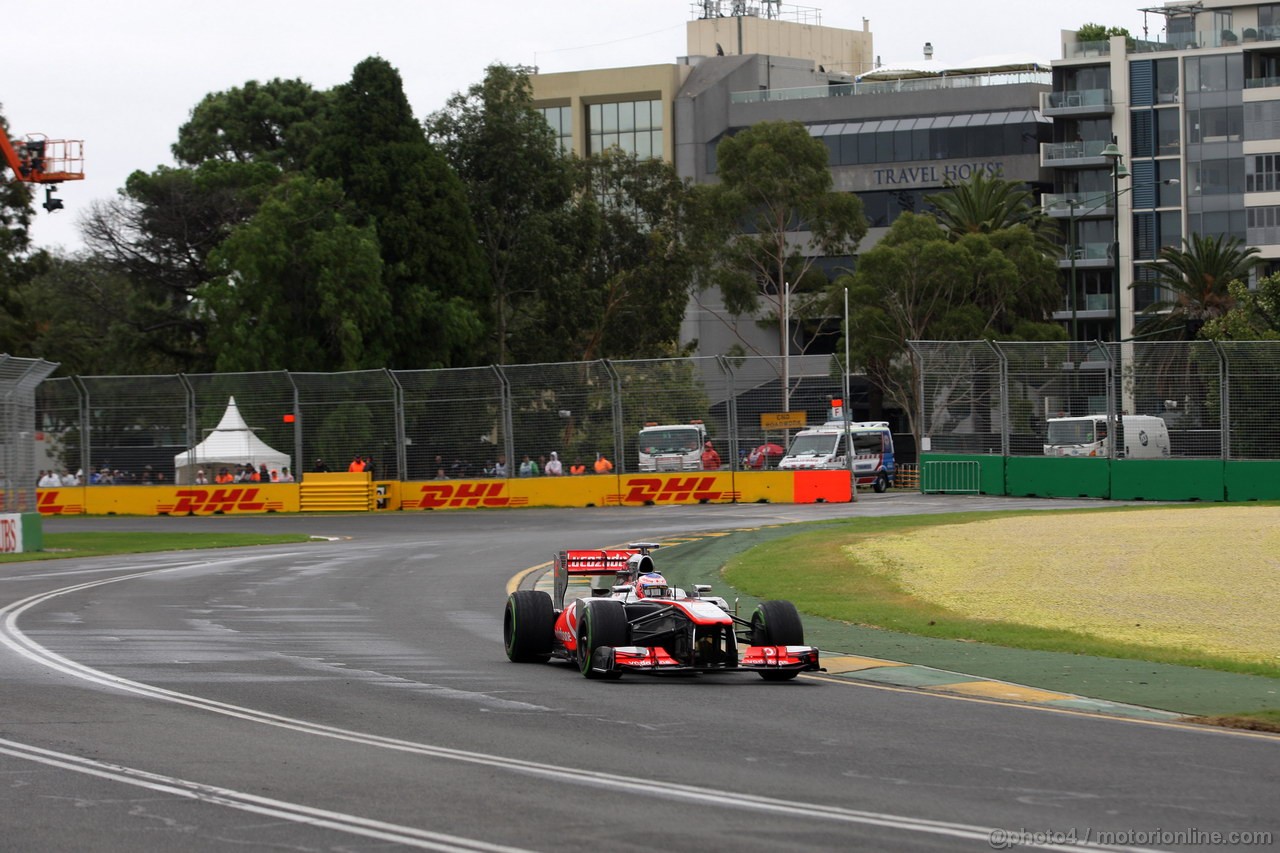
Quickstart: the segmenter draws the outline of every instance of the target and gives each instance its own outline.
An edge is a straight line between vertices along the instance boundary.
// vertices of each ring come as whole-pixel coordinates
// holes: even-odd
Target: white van
[[[872,485],[876,492],[884,492],[893,482],[895,475],[894,449],[892,435],[887,421],[853,422],[848,425],[848,439],[852,444],[854,456],[853,470],[859,485]],[[778,464],[778,470],[833,469],[848,469],[847,445],[844,439],[845,425],[842,420],[830,420],[821,426],[802,430],[796,434],[787,453]]]
[[[1086,416],[1049,418],[1044,452],[1045,456],[1072,457],[1107,457],[1110,453],[1110,437],[1108,433],[1108,419],[1106,415],[1089,415]],[[1123,415],[1120,420],[1124,446],[1117,453],[1117,458],[1140,459],[1170,458],[1170,444],[1167,426],[1162,418],[1156,416],[1134,415]]]

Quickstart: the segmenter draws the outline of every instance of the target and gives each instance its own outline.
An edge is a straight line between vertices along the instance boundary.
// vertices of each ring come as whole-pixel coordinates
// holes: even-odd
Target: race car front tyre
[[[545,662],[550,658],[553,643],[555,614],[550,596],[546,592],[535,590],[517,590],[508,597],[504,617],[504,645],[509,660],[520,663]]]
[[[629,641],[629,627],[625,608],[621,601],[602,599],[585,602],[579,620],[577,654],[580,671],[587,678],[619,678],[622,672],[616,670],[602,671],[593,667],[593,657],[597,649],[607,647],[611,648],[627,645]]]
[[[751,645],[771,646],[803,645],[803,627],[798,612],[791,602],[783,600],[762,601],[753,613],[751,619]],[[798,671],[772,670],[760,670],[759,673],[765,681],[781,681],[793,679],[798,675]]]

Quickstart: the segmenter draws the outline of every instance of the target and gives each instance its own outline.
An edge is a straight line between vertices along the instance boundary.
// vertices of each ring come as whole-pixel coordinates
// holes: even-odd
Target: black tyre
[[[521,663],[539,663],[547,661],[550,657],[553,645],[555,614],[550,596],[545,592],[534,590],[518,590],[509,596],[504,615],[504,645],[509,660]]]
[[[577,658],[580,670],[586,678],[618,678],[621,674],[620,670],[603,673],[592,669],[591,664],[592,655],[598,648],[623,646],[629,644],[629,627],[625,608],[621,601],[607,600],[584,601],[578,624]]]
[[[753,645],[804,645],[803,628],[798,612],[791,602],[782,600],[762,601],[753,613],[751,619],[751,639]]]
[[[877,477],[873,484],[873,488],[876,493],[882,493],[886,492],[889,486],[889,482],[886,473],[881,472]]]
[[[753,645],[803,645],[803,627],[798,613],[792,602],[780,600],[762,601],[753,613],[751,620],[751,641]],[[784,681],[794,679],[800,673],[796,671],[776,670],[761,670],[759,673],[765,681]]]

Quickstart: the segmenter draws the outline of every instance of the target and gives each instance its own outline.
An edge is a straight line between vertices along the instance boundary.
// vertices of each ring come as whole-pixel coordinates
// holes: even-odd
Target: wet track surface
[[[818,678],[769,685],[752,675],[588,682],[567,666],[509,664],[501,651],[504,586],[513,575],[565,547],[601,547],[646,538],[833,517],[1033,505],[1057,508],[1079,503],[869,495],[854,506],[720,506],[339,516],[49,520],[45,529],[219,529],[305,532],[339,539],[304,545],[6,565],[0,574],[0,786],[4,788],[3,849],[216,850],[285,848],[298,850],[495,849],[691,850],[988,849],[992,830],[1012,830],[1015,840],[1061,840],[1060,849],[1083,849],[1108,831],[1121,848],[1180,848],[1152,831],[1277,831],[1280,739],[1040,710]]]

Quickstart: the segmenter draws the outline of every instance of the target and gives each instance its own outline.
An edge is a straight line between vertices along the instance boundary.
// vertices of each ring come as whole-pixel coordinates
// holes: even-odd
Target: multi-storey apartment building
[[[1115,37],[1098,42],[1079,41],[1074,32],[1063,32],[1063,57],[1053,63],[1053,91],[1043,94],[1042,113],[1053,120],[1053,141],[1042,147],[1042,165],[1053,170],[1054,192],[1042,198],[1046,212],[1064,221],[1067,249],[1063,262],[1066,300],[1057,317],[1076,326],[1081,339],[1117,340],[1132,337],[1136,316],[1161,298],[1154,281],[1154,265],[1162,247],[1181,247],[1187,234],[1227,235],[1261,250],[1264,274],[1280,264],[1280,3],[1207,1],[1168,4],[1141,10],[1161,24],[1158,37]]]

